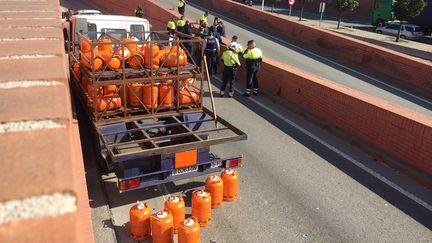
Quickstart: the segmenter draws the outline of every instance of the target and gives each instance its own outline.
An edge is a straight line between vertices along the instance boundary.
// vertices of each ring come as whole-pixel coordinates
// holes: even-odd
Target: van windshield
[[[105,28],[101,29],[101,31],[106,33],[116,38],[121,40],[122,39],[127,37],[127,30],[123,29],[103,29]]]

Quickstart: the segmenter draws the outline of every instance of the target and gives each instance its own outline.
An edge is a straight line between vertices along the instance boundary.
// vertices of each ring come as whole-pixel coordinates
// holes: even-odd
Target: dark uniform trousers
[[[229,92],[231,95],[234,91],[234,83],[237,69],[235,67],[231,67],[227,66],[224,65],[224,67],[222,77],[223,82],[221,87],[221,91],[225,91],[227,84],[229,87]]]
[[[178,11],[180,15],[184,15],[185,9],[185,5],[182,6],[184,7],[178,7]]]
[[[260,66],[260,64],[256,63],[252,63],[248,65],[247,66],[247,78],[246,76],[247,85],[246,89],[250,92],[253,88],[253,90],[256,94],[258,91],[259,86],[258,81],[258,77]]]
[[[217,60],[217,50],[215,49],[206,49],[205,54],[206,52],[206,59],[209,71],[209,75],[216,74]]]

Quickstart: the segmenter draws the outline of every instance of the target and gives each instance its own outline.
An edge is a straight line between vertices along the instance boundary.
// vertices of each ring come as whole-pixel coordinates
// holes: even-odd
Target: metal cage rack
[[[168,46],[167,55],[177,55],[177,66],[165,67],[166,57],[158,66],[154,65],[154,59],[150,57],[150,64],[139,63],[136,56],[132,56],[139,65],[138,69],[127,66],[124,53],[128,52],[132,53],[131,42],[121,40],[111,34],[103,32],[94,32],[98,37],[95,41],[87,38],[88,33],[76,33],[78,43],[74,43],[75,50],[70,52],[71,70],[74,77],[76,88],[81,96],[82,100],[87,100],[88,113],[96,124],[123,120],[137,117],[173,115],[188,111],[201,111],[203,107],[204,82],[209,79],[205,72],[205,60],[202,46],[204,41],[199,38],[178,33],[171,37],[167,31],[139,32],[145,38],[132,42],[143,50],[145,45],[149,45],[150,54],[143,53],[153,58],[153,46]],[[131,84],[149,85],[151,90],[167,80],[171,81],[168,88],[169,92],[175,92],[174,101],[172,107],[164,107],[162,104],[169,94],[167,91],[165,97],[155,97],[151,91],[150,105],[146,105],[136,92],[131,88]],[[97,48],[108,44],[114,50],[100,68],[95,67],[95,59],[98,55]],[[102,110],[98,109],[98,92],[105,87],[115,85],[115,90],[112,91],[112,96],[106,99],[106,108]],[[182,105],[180,98],[180,91],[192,97],[194,92],[199,93],[199,100],[192,99],[192,103]],[[120,58],[121,67],[116,70],[109,69],[108,64],[114,58]],[[122,100],[122,105],[115,109],[108,109],[117,96]],[[127,103],[129,93],[134,96],[141,104],[133,106]],[[180,51],[173,50],[184,50],[187,61],[186,65],[180,65]],[[83,41],[90,47],[90,52],[86,55],[79,47]],[[81,80],[86,80],[92,87],[92,92],[87,92]],[[185,80],[195,80],[193,85],[185,86]],[[126,32],[128,36],[135,36],[138,32]],[[191,46],[191,53],[185,46]],[[210,102],[214,103],[212,95]],[[100,39],[106,39],[102,43]],[[157,99],[163,101],[158,103]]]

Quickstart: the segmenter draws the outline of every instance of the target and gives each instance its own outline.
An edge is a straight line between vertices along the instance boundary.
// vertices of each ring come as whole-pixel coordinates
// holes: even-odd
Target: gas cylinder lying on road
[[[211,204],[212,208],[218,208],[222,206],[223,200],[223,180],[219,177],[215,175],[210,175],[207,179],[205,183],[205,191],[209,192],[211,195],[212,201],[211,199]]]
[[[166,209],[164,209],[153,215],[152,214],[151,220],[152,242],[155,243],[172,243],[173,241],[173,219],[172,215],[170,211]]]
[[[178,231],[178,243],[200,243],[200,226],[197,219],[196,218],[192,216],[180,223]]]
[[[233,201],[237,199],[238,193],[238,172],[230,168],[227,169],[223,169],[221,176],[224,185],[223,190],[223,200],[226,201]]]
[[[210,224],[211,220],[211,194],[203,190],[194,190],[192,194],[192,216],[194,216],[198,221],[201,227],[202,226],[206,226]]]
[[[185,204],[182,196],[170,196],[165,202],[165,209],[167,209],[171,211],[173,218],[173,229],[175,234],[176,234],[180,223],[184,221],[185,217]]]
[[[151,232],[150,223],[151,212],[151,208],[149,204],[147,202],[143,203],[138,201],[135,205],[131,207],[130,212],[130,235],[133,240],[138,241],[142,241],[146,239],[150,236]]]

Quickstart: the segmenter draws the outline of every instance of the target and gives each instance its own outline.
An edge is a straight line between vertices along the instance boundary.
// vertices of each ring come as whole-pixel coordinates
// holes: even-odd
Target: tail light
[[[140,184],[140,178],[135,178],[137,179],[127,180],[119,181],[118,186],[119,186],[119,190],[122,191],[129,189],[132,189],[138,187]]]
[[[240,158],[237,158],[229,160],[228,161],[227,165],[229,165],[226,167],[230,168],[233,167],[237,167],[242,166],[242,157],[238,157]]]

